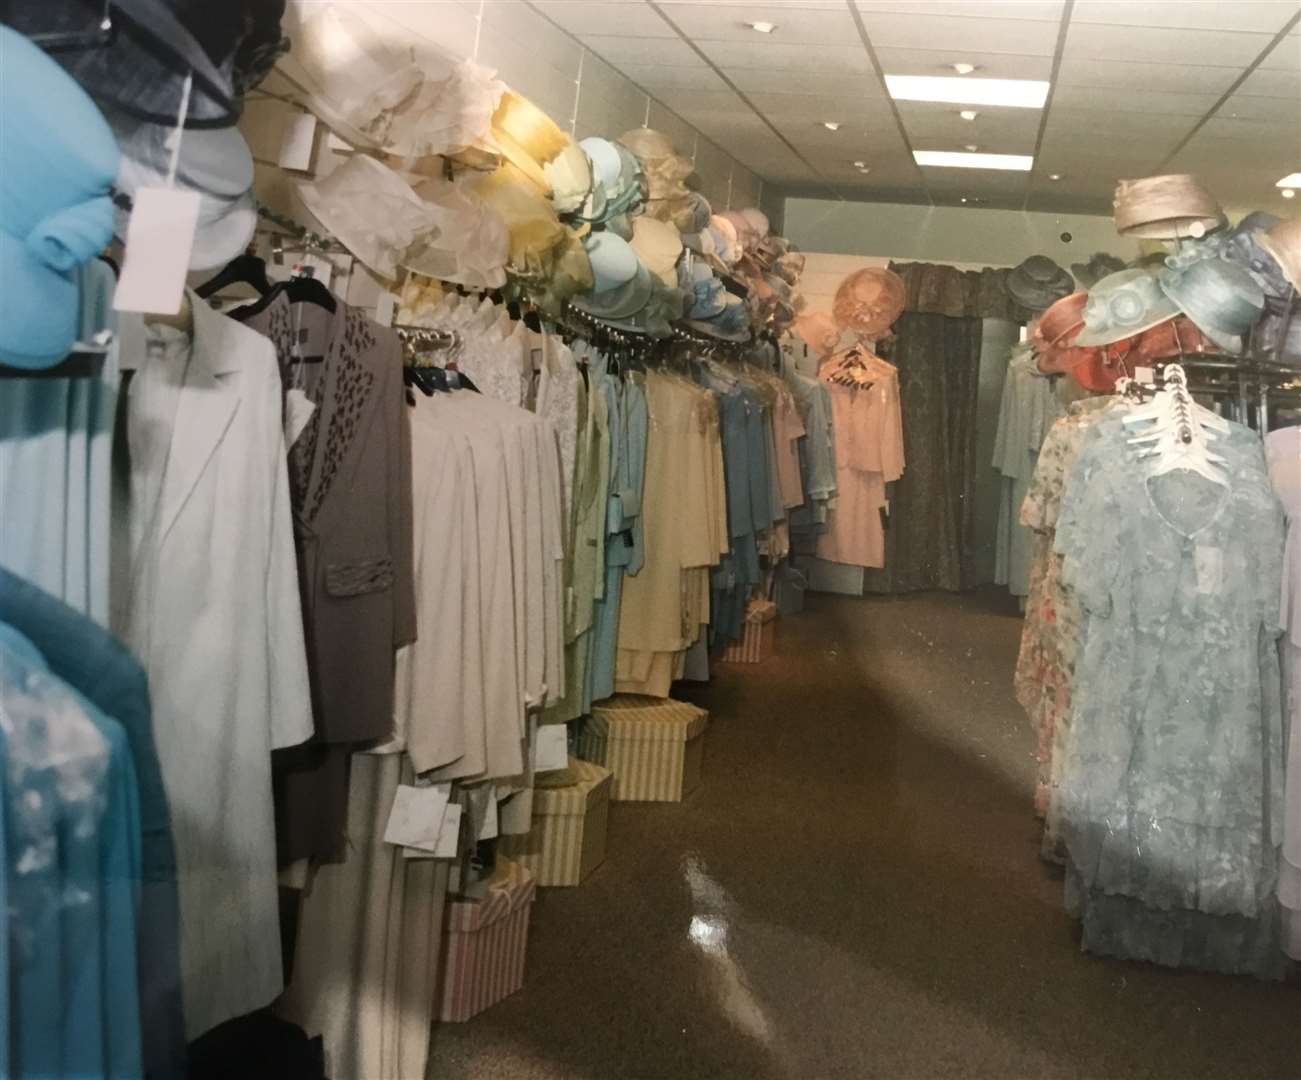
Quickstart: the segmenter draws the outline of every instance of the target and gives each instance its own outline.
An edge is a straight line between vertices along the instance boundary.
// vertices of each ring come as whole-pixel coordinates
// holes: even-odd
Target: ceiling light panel
[[[1294,172],[1282,178],[1276,182],[1276,187],[1292,189],[1301,188],[1301,171]]]
[[[1029,155],[1019,155],[984,153],[971,153],[963,151],[938,151],[916,150],[913,156],[918,165],[926,167],[941,167],[1014,171],[1029,171],[1033,166],[1034,158]]]
[[[1042,108],[1047,96],[1050,84],[1046,81],[1034,80],[1010,80],[970,77],[946,76],[915,76],[887,74],[885,80],[889,92],[896,100],[907,101],[942,102],[964,105],[979,105],[1020,108]]]

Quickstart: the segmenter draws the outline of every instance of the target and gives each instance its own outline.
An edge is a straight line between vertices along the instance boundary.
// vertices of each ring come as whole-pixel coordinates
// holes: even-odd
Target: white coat
[[[172,816],[179,870],[183,994],[187,1033],[191,1039],[223,1021],[269,1004],[282,989],[270,751],[306,740],[313,730],[288,492],[279,377],[272,343],[255,332],[212,310],[193,294],[193,347],[178,343],[142,362],[129,389],[128,440],[147,460],[131,459],[129,592],[119,632],[142,660],[149,677],[155,735]]]

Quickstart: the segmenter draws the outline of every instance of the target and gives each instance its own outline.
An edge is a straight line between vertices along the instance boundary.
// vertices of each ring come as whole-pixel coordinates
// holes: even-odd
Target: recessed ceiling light
[[[929,76],[887,75],[885,79],[888,91],[895,100],[921,101],[1028,108],[1043,108],[1050,85],[1048,81]]]
[[[764,21],[757,21],[745,24],[752,30],[763,34],[772,34],[777,28],[775,23]]]
[[[828,130],[834,132],[839,130],[841,126],[841,123],[836,121],[823,121],[822,126]]]
[[[1048,178],[1052,181],[1059,181],[1062,179],[1062,175],[1058,173],[1051,173]]]
[[[1301,188],[1301,172],[1295,172],[1284,177],[1277,181],[1276,186],[1280,188],[1289,189]]]
[[[968,198],[966,197],[961,197],[960,202],[964,204],[968,202]]]
[[[964,76],[970,74],[976,70],[976,66],[965,62],[957,62],[949,66],[960,76]]]
[[[868,167],[867,162],[862,160],[856,160],[851,163],[855,168],[864,169]]]
[[[979,114],[976,110],[960,110],[959,115],[964,121],[974,121]]]
[[[963,149],[969,152],[977,152],[979,148],[978,144],[971,143],[973,144],[965,144]]]
[[[914,151],[914,159],[919,166],[953,167],[1021,171],[1029,171],[1033,166],[1034,158],[1030,155],[1020,155],[942,151],[920,151]]]
[[[1291,188],[1281,189],[1281,196],[1288,199],[1294,198],[1296,194],[1296,190]]]

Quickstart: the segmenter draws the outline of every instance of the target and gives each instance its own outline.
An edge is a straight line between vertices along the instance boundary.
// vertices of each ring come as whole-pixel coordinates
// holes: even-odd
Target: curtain
[[[866,571],[865,592],[894,593],[931,589],[958,591],[975,583],[974,550],[977,411],[983,314],[991,309],[1007,312],[1010,301],[997,299],[1003,283],[998,271],[958,271],[950,267],[909,264],[894,267],[909,287],[908,308],[894,325],[894,336],[881,353],[898,367],[906,466],[903,477],[894,485],[886,533],[886,568]],[[955,314],[936,312],[938,306]],[[929,310],[912,310],[918,304]]]
[[[956,317],[999,318],[1021,323],[1029,322],[1033,315],[1015,303],[1006,289],[1006,278],[1012,272],[1008,269],[996,268],[962,271],[950,266],[924,263],[891,263],[890,268],[902,278],[907,290],[906,311]]]

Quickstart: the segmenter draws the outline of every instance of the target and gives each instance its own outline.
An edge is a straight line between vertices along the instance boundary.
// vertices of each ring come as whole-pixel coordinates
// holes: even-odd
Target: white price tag
[[[375,308],[375,321],[386,327],[392,324],[398,301],[398,297],[393,292],[385,291],[380,293]]]
[[[447,807],[447,811],[444,817],[437,847],[434,853],[437,858],[456,858],[459,854],[459,845],[460,827],[463,811],[460,804],[452,804]]]
[[[302,259],[300,265],[311,268],[314,276],[328,290],[336,268],[331,260],[323,255],[309,254]]]
[[[287,392],[285,405],[284,420],[286,447],[292,447],[307,425],[316,410],[316,406],[300,387],[293,387]]]
[[[114,306],[116,311],[168,315],[176,315],[181,308],[201,201],[197,192],[168,188],[143,188],[136,192],[127,232],[124,262],[115,295]]]
[[[277,161],[282,168],[298,171],[310,171],[317,123],[315,116],[309,113],[299,113],[289,118],[284,131]]]
[[[1135,368],[1134,378],[1137,382],[1145,384],[1152,384],[1155,380],[1155,368],[1144,366],[1139,366]]]
[[[437,854],[444,826],[449,813],[450,783],[420,786],[398,785],[384,835],[385,842]],[[456,805],[457,819],[459,824],[460,807]]]
[[[544,724],[538,726],[534,747],[534,771],[542,772],[566,768],[569,762],[567,729],[565,724]]]
[[[478,832],[477,840],[481,841],[496,838],[499,834],[499,811],[497,798],[493,796],[487,800],[485,817]]]

